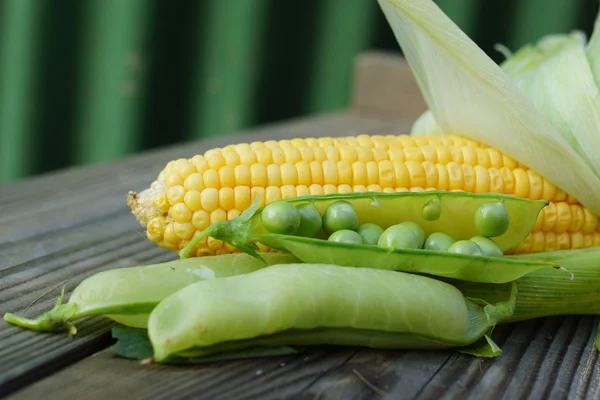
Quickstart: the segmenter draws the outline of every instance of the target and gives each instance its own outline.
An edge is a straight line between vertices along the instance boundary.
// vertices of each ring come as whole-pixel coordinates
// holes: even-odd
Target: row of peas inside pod
[[[498,194],[475,194],[464,192],[430,191],[386,193],[369,192],[298,197],[272,202],[259,209],[258,199],[240,216],[231,220],[216,222],[194,237],[180,253],[181,258],[187,258],[204,237],[212,237],[226,242],[257,258],[258,243],[274,250],[292,254],[304,263],[323,264],[402,271],[478,282],[507,283],[537,269],[555,265],[535,260],[515,260],[502,256],[519,245],[531,233],[541,209],[549,203],[543,200],[532,200]]]
[[[426,236],[424,229],[415,221],[405,221],[391,225],[385,229],[376,223],[361,221],[353,205],[345,200],[338,200],[329,204],[322,215],[313,203],[296,205],[285,201],[274,202],[264,207],[261,214],[261,222],[269,233],[324,239],[330,241],[377,246],[388,249],[419,249],[441,251],[453,253],[498,257],[503,255],[503,251],[492,238],[504,234],[508,229],[510,217],[503,203],[499,201],[486,203],[478,207],[473,217],[473,222],[480,235],[467,238],[456,238],[444,232],[434,232]],[[442,209],[440,200],[436,198],[424,204],[421,214],[424,221],[434,221],[441,217]]]

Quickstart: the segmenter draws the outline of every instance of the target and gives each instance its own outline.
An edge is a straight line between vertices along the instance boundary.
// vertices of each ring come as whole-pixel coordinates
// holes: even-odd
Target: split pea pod
[[[248,255],[239,253],[182,260],[128,268],[111,269],[97,273],[83,280],[73,291],[67,303],[61,304],[62,296],[58,300],[55,307],[34,319],[28,319],[8,312],[4,317],[7,322],[25,328],[41,331],[52,331],[67,328],[73,333],[77,332],[71,321],[94,315],[103,315],[125,325],[140,328],[146,328],[149,314],[160,301],[188,285],[198,281],[245,274],[261,269],[270,265],[297,262],[296,258],[288,254],[266,253],[261,256],[266,263]]]
[[[439,349],[469,345],[484,336],[496,322],[495,313],[485,313],[483,307],[467,299],[454,287],[439,280],[411,274],[375,269],[367,269],[315,264],[288,264],[273,266],[245,275],[200,282],[190,285],[166,298],[152,311],[148,323],[148,334],[153,346],[155,362],[164,362],[180,357],[197,357],[213,353],[245,349],[253,347],[328,344],[363,346],[379,348]]]
[[[308,263],[387,269],[485,283],[504,283],[512,281],[538,269],[557,266],[553,263],[536,260],[514,260],[478,251],[471,254],[458,254],[440,250],[423,248],[425,238],[435,234],[443,234],[456,240],[466,241],[479,236],[487,214],[478,211],[492,207],[505,210],[506,221],[499,225],[497,214],[492,220],[494,227],[500,226],[503,233],[492,239],[499,253],[514,248],[525,239],[533,228],[540,211],[548,202],[544,200],[532,200],[498,194],[477,194],[443,191],[384,193],[357,193],[299,197],[277,201],[259,209],[257,201],[238,218],[215,223],[193,239],[180,253],[181,258],[188,258],[202,238],[209,236],[227,242],[249,254],[255,255],[256,242],[293,255],[303,262]],[[301,222],[301,214],[294,208],[309,205],[323,217],[323,231],[313,238],[281,232],[292,232]],[[362,242],[362,236],[353,230],[369,224],[377,226],[383,231],[376,245]],[[423,209],[433,203],[442,210],[435,218],[423,213]],[[478,244],[469,242],[475,249],[479,249]],[[397,237],[402,234],[416,237]],[[269,218],[277,213],[277,218]]]

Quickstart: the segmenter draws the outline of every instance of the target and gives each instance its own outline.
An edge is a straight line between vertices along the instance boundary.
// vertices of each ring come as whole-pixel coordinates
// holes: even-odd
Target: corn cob
[[[205,154],[169,162],[149,188],[139,194],[129,193],[128,204],[141,225],[146,229],[147,238],[165,248],[177,251],[183,248],[196,233],[202,231],[214,222],[232,219],[248,208],[257,195],[261,195],[261,205],[282,199],[299,196],[368,191],[383,192],[438,190],[463,191],[477,193],[504,193],[524,198],[549,200],[550,204],[540,214],[533,232],[512,253],[529,253],[600,245],[600,230],[597,217],[572,197],[526,166],[488,146],[460,136],[359,135],[355,137],[333,138],[329,137],[246,143],[208,150]],[[208,237],[196,247],[196,256],[231,253],[238,250],[226,243]]]

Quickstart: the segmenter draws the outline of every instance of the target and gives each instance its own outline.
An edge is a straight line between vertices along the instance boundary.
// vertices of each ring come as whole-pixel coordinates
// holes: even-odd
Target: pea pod
[[[254,257],[239,253],[174,261],[137,267],[113,269],[100,272],[85,279],[74,289],[67,304],[61,304],[62,294],[54,308],[35,319],[29,319],[10,313],[5,314],[4,318],[7,322],[25,328],[41,331],[53,331],[68,328],[73,335],[77,331],[70,321],[94,315],[103,315],[125,325],[142,328],[146,327],[149,314],[156,305],[167,296],[194,282],[249,273],[270,265],[297,262],[296,258],[288,254],[267,253],[262,255],[266,263]]]
[[[152,311],[148,324],[148,334],[154,350],[154,361],[163,362],[180,357],[197,357],[220,352],[256,347],[329,344],[401,349],[436,349],[468,346],[488,334],[494,325],[514,312],[514,297],[505,303],[493,306],[479,301],[466,299],[455,287],[441,281],[417,275],[369,268],[361,269],[321,264],[288,264],[273,266],[245,275],[200,282],[190,285],[166,298]]]
[[[260,220],[261,211],[256,203],[237,218],[230,221],[217,222],[192,240],[179,254],[185,259],[203,237],[210,236],[225,241],[250,254],[255,255],[255,242],[292,254],[302,261],[308,263],[322,263],[348,266],[396,270],[485,283],[503,283],[511,281],[540,268],[555,267],[554,263],[535,260],[515,260],[477,255],[451,254],[445,252],[406,248],[384,249],[362,244],[341,243],[291,235],[270,234]],[[512,249],[527,237],[534,225],[540,211],[548,202],[541,200],[534,201],[511,196],[495,194],[474,194],[458,192],[431,191],[416,193],[357,193],[299,197],[282,201],[296,205],[311,204],[322,213],[333,203],[342,200],[352,205],[361,223],[374,223],[384,229],[403,222],[418,223],[426,237],[434,232],[446,234],[456,239],[467,239],[479,235],[474,216],[478,209],[485,204],[502,204],[511,217],[509,226],[504,234],[493,239],[502,250]],[[422,217],[422,207],[436,198],[444,209],[437,220],[427,221]]]

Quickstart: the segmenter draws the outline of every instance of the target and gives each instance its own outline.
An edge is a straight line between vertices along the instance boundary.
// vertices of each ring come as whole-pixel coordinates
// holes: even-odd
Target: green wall
[[[341,109],[347,106],[354,58],[359,52],[369,49],[399,50],[376,0],[0,0],[0,183],[72,165],[118,159],[132,152],[187,140],[225,134],[259,124]],[[495,60],[500,61],[500,55],[492,49],[499,41],[513,49],[544,34],[580,28],[590,34],[598,6],[598,0],[436,0],[441,8]]]

